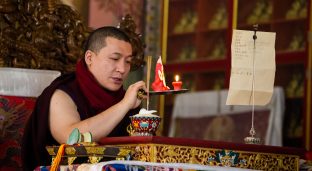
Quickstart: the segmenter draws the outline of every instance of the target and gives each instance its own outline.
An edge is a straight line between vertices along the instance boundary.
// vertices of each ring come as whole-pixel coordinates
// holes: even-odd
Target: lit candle
[[[172,82],[172,84],[174,88],[174,90],[180,90],[182,85],[182,81],[179,81],[179,75],[177,75],[175,76],[175,80],[176,81]]]

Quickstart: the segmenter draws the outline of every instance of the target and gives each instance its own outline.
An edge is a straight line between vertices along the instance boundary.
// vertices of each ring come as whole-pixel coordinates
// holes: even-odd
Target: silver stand
[[[254,97],[255,99],[254,95],[255,79],[255,59],[256,45],[256,41],[257,37],[256,32],[258,29],[258,25],[254,25],[254,33],[253,38],[254,42],[253,51],[253,70],[252,91],[252,123],[251,128],[249,132],[250,136],[249,137],[245,137],[244,140],[246,144],[261,144],[261,139],[257,137],[255,137],[256,133],[254,126],[254,100],[255,102]]]

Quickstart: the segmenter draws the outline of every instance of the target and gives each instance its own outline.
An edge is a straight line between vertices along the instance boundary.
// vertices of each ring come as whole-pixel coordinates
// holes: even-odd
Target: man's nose
[[[121,73],[124,73],[126,69],[126,62],[122,60],[120,60],[117,64],[117,71]]]

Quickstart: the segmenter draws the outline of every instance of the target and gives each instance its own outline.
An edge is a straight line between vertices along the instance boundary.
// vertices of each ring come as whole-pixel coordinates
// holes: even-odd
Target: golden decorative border
[[[182,146],[175,145],[157,144],[129,144],[125,145],[116,145],[123,148],[132,149],[133,153],[132,158],[136,160],[148,162],[167,163],[182,163],[199,164],[213,166],[217,166],[232,167],[249,169],[266,170],[299,170],[299,161],[300,157],[295,155],[277,154],[257,152],[253,152],[232,150],[219,149],[211,148],[205,148]]]
[[[131,149],[125,149],[120,147],[112,146],[111,148],[107,146],[97,146],[93,144],[90,144],[86,146],[80,145],[65,146],[65,151],[62,157],[62,163],[70,165],[73,164],[76,159],[80,157],[87,157],[88,159],[87,163],[92,163],[92,164],[100,162],[103,158],[104,157],[109,157],[114,158],[117,160],[126,160],[130,159],[132,151]],[[51,165],[56,157],[56,156],[59,146],[47,146],[46,148],[48,152],[52,159]]]
[[[85,147],[87,154],[93,154],[96,155],[94,154],[99,155],[104,155],[105,148],[103,147],[98,147],[88,146],[90,147]]]

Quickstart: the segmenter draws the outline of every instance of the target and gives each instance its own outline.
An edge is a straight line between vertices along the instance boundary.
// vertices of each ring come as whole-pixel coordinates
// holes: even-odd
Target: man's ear
[[[93,56],[93,52],[89,50],[88,49],[85,53],[85,58],[84,58],[86,63],[88,66],[91,65]]]

